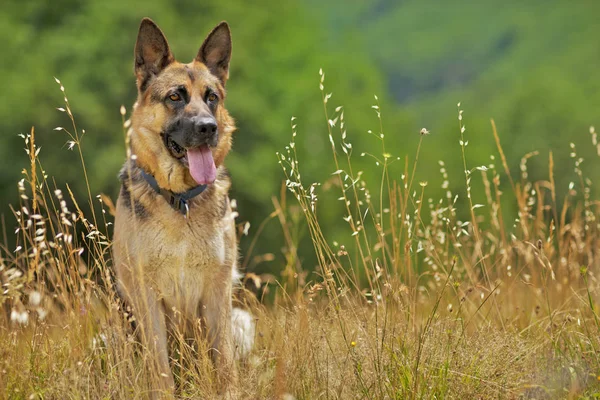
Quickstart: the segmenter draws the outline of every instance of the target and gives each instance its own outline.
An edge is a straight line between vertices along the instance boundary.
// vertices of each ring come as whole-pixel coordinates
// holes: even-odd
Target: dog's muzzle
[[[190,118],[182,118],[168,127],[163,134],[165,145],[175,158],[182,158],[185,154],[185,150],[190,149],[197,148],[204,145],[215,148],[218,142],[218,129],[216,121],[212,116],[195,116]]]

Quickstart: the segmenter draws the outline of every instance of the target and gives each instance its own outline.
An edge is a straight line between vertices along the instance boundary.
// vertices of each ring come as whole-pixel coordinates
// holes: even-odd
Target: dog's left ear
[[[220,22],[209,34],[202,45],[195,60],[202,62],[208,67],[212,74],[219,78],[224,86],[229,76],[229,65],[232,49],[230,28],[226,22]]]

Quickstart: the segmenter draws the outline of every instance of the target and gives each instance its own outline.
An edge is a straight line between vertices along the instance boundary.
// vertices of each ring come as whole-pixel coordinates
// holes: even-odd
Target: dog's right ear
[[[175,60],[171,52],[166,38],[158,26],[150,18],[144,18],[141,23],[135,48],[134,64],[138,87],[141,93],[145,90],[151,78],[157,75],[167,66]]]

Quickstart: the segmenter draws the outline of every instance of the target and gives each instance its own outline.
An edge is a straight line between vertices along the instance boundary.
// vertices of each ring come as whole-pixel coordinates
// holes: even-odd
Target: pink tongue
[[[199,148],[192,149],[188,149],[187,155],[190,173],[194,180],[200,185],[213,183],[216,178],[216,167],[213,159],[211,150],[208,146],[204,145]]]

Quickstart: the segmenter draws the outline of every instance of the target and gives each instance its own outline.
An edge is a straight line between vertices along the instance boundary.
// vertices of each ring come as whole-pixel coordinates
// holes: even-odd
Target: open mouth
[[[182,147],[169,137],[166,137],[166,145],[172,156],[182,162],[188,168],[191,175],[198,185],[209,184],[214,182],[216,178],[216,168],[212,154],[212,152],[208,145],[203,145],[193,148],[186,148]]]

